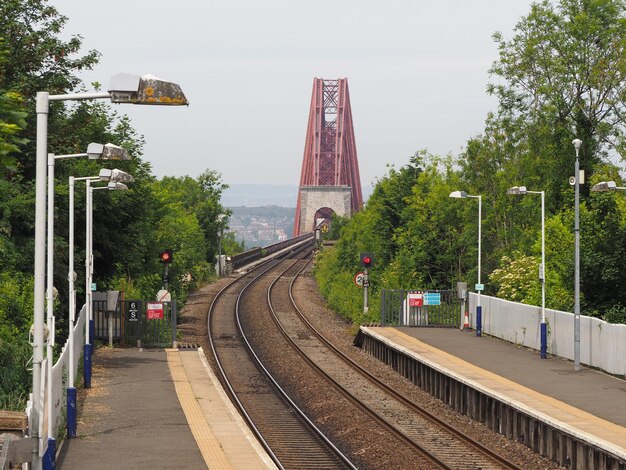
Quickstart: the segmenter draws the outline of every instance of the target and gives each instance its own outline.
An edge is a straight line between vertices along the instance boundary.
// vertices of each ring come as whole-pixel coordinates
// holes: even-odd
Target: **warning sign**
[[[162,302],[148,302],[146,309],[146,316],[148,320],[159,319],[164,319],[164,308]]]
[[[423,293],[421,292],[409,292],[407,296],[410,308],[411,307],[422,307],[423,305]]]

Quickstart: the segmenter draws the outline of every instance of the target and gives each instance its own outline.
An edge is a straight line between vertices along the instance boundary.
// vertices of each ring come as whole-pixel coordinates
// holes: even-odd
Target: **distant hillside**
[[[297,203],[298,185],[245,184],[229,184],[230,187],[223,192],[221,200],[221,204],[226,207],[251,207],[274,206],[295,208]],[[366,185],[362,187],[364,201],[366,201],[372,192],[372,187]]]
[[[295,208],[297,203],[298,185],[248,184],[232,184],[222,193],[221,204],[226,207],[240,207],[244,206],[249,207],[276,206],[283,207]]]

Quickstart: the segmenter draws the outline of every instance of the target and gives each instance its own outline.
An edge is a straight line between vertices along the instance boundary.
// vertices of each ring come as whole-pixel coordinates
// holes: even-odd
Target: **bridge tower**
[[[332,80],[314,78],[312,96],[307,130],[294,226],[294,236],[313,231],[318,218],[329,219],[333,212],[338,215],[349,216],[361,209],[363,201],[348,88],[347,78]]]

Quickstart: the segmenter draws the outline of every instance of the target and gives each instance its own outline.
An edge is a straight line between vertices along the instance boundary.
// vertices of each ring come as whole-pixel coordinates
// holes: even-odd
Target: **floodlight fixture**
[[[516,187],[512,187],[507,190],[507,194],[512,195],[524,195],[528,193],[526,187],[524,186],[514,186]]]
[[[112,103],[123,103],[157,105],[188,105],[189,103],[182,91],[179,85],[171,82],[164,81],[152,75],[137,76],[132,74],[120,73],[112,77],[110,83],[108,90]]]
[[[595,184],[591,189],[591,191],[599,192],[603,192],[615,190],[626,190],[626,187],[620,187],[616,186],[616,182],[614,181],[602,181],[602,182]]]
[[[124,184],[120,182],[114,181],[112,181],[108,183],[107,189],[110,190],[128,190],[128,187]]]
[[[96,159],[109,160],[129,160],[130,158],[126,149],[110,143],[105,144],[93,143],[88,144],[87,154],[90,160]]]
[[[108,182],[119,182],[130,183],[134,182],[134,178],[129,174],[121,170],[117,169],[101,169],[99,172],[99,181]]]

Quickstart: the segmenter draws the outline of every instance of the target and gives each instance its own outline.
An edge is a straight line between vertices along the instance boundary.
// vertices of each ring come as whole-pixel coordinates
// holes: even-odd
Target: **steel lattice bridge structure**
[[[347,78],[329,80],[314,78],[312,95],[295,217],[294,237],[312,231],[322,220],[329,221],[333,213],[343,216],[349,216],[361,209],[363,202]]]

